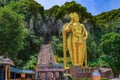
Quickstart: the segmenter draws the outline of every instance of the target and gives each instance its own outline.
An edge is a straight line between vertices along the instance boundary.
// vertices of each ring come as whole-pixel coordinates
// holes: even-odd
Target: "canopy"
[[[35,74],[35,72],[31,70],[21,70],[17,68],[13,67],[10,67],[10,72],[20,73],[31,74]]]

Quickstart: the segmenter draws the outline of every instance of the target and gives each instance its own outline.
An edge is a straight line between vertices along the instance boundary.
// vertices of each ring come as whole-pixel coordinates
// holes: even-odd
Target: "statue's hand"
[[[80,43],[82,42],[77,42],[75,43],[76,47],[77,47],[82,44]]]
[[[73,21],[69,21],[71,22],[68,24],[70,29],[72,29],[73,25]]]
[[[77,43],[76,41],[76,45],[78,45],[78,46],[83,44],[83,42],[82,41],[78,41]]]
[[[79,41],[77,42],[79,46],[80,45],[83,43]]]

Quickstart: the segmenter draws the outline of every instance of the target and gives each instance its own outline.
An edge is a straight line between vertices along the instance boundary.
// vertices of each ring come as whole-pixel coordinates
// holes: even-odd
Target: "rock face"
[[[38,36],[42,36],[43,37],[45,41],[49,41],[51,39],[52,35],[61,35],[61,29],[63,25],[63,21],[60,19],[57,20],[53,18],[49,18],[43,19],[43,17],[39,16],[37,18],[33,16],[32,16],[29,21],[30,22],[26,22],[26,26],[32,34],[34,34]]]
[[[49,17],[45,18],[43,18],[40,13],[37,17],[31,16],[31,17],[27,25],[27,27],[31,33],[32,33],[38,36],[42,36],[43,37],[45,41],[50,41],[52,36],[55,35],[61,35],[61,30],[64,24],[68,22],[69,20],[68,16],[67,18],[66,15],[64,15],[66,16],[62,18],[64,19],[56,19],[51,17],[47,18]],[[93,25],[92,25],[86,21],[83,21],[83,25],[84,23],[86,28],[89,32],[93,27]]]

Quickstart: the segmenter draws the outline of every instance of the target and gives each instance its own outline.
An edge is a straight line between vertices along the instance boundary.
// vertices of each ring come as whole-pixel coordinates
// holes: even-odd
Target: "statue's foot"
[[[86,68],[88,68],[87,64],[85,67]]]
[[[88,66],[79,66],[82,68],[88,68]]]
[[[78,64],[74,64],[73,66],[80,66]]]
[[[65,69],[69,69],[69,67],[64,67]]]
[[[84,68],[84,66],[80,66],[80,68]]]

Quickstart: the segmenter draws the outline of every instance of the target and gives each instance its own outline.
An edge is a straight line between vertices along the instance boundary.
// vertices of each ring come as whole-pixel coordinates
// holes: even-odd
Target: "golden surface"
[[[83,67],[83,63],[85,67],[86,65],[87,67],[87,55],[86,46],[87,32],[84,26],[84,25],[79,23],[79,17],[77,13],[75,12],[71,13],[70,12],[69,16],[71,20],[70,22],[65,24],[63,27],[62,31],[63,37],[63,44],[64,60],[64,68],[66,68],[66,62],[67,64],[66,55],[66,48],[67,46],[70,54],[70,56],[73,66],[78,66]],[[67,33],[69,33],[68,39],[66,41]]]

